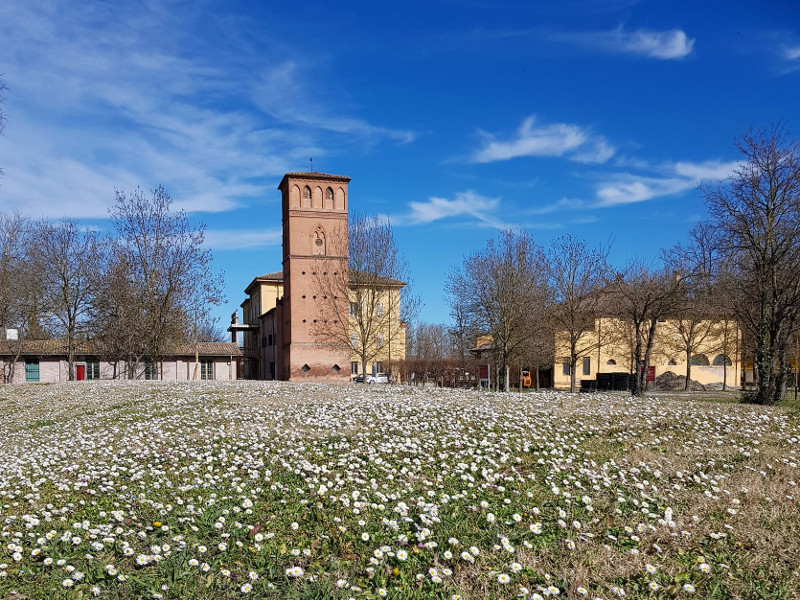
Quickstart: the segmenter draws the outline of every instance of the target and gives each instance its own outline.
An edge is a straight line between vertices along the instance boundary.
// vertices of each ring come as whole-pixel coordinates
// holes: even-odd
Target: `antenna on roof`
[[[313,157],[311,157],[309,158],[310,164],[310,172],[315,172],[313,162]]]

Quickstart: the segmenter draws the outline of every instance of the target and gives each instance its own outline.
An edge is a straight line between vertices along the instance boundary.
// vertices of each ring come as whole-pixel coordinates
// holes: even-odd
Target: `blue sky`
[[[68,216],[105,231],[114,189],[154,188],[161,183],[192,219],[205,224],[217,267],[225,272],[227,304],[214,311],[226,322],[254,276],[281,268],[280,195],[276,188],[284,172],[310,169],[350,176],[350,211],[389,216],[423,302],[422,321],[449,322],[443,286],[447,271],[506,226],[528,231],[541,244],[568,232],[595,244],[613,240],[611,259],[618,264],[637,256],[648,260],[684,238],[691,225],[705,215],[697,184],[726,176],[739,158],[733,141],[746,130],[785,120],[796,137],[800,132],[800,7],[795,2],[574,0],[569,2],[396,2],[92,1],[4,0],[0,5],[0,70],[9,89],[3,107],[9,119],[0,146],[0,211],[19,211],[35,218]]]

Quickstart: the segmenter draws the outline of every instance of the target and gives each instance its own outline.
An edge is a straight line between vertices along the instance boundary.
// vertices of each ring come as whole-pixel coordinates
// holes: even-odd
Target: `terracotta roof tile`
[[[0,341],[0,356],[15,356],[17,351],[17,344],[21,344],[21,356],[67,356],[67,347],[65,342],[61,340],[23,340],[18,342],[12,341]],[[241,356],[239,345],[231,342],[198,342],[199,356]],[[80,356],[91,355],[103,356],[102,345],[93,341],[83,341],[76,345],[75,354]],[[195,352],[194,343],[190,342],[165,348],[164,356],[193,356]]]

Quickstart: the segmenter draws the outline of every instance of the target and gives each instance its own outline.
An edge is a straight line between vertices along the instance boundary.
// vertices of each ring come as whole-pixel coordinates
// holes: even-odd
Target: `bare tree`
[[[800,143],[789,140],[782,123],[767,131],[747,132],[736,144],[745,159],[731,177],[717,186],[703,189],[727,271],[726,281],[731,292],[736,313],[753,342],[757,388],[752,400],[758,403],[772,404],[783,398],[789,368],[788,351],[789,341],[800,323]]]
[[[127,266],[125,253],[119,248],[119,244],[114,239],[109,250],[109,263],[102,281],[98,302],[95,307],[96,322],[95,333],[102,342],[104,351],[114,365],[113,379],[135,375],[136,368],[129,365],[137,365],[148,353],[148,339],[140,333],[147,330],[147,318],[138,302],[136,282],[132,281],[130,275],[134,268]],[[129,366],[124,372],[120,369],[120,362]]]
[[[668,337],[669,348],[683,354],[686,362],[685,391],[690,389],[693,358],[700,350],[708,350],[709,342],[717,343],[721,337],[726,340],[727,329],[723,326],[727,312],[721,297],[722,291],[718,283],[719,258],[714,231],[706,222],[694,226],[690,233],[689,244],[685,246],[679,244],[663,253],[664,260],[675,276],[683,279],[683,285],[677,290],[674,309],[664,327],[674,335]]]
[[[498,369],[503,379],[503,389],[508,390],[510,383],[509,370],[513,358],[519,357],[531,332],[530,322],[536,311],[547,299],[546,284],[544,276],[544,254],[527,233],[517,233],[507,230],[502,232],[497,240],[489,240],[485,249],[465,258],[463,265],[449,275],[446,287],[453,312],[463,312],[473,328],[491,336]]]
[[[555,350],[554,341],[557,333],[554,321],[551,316],[554,308],[551,295],[545,301],[536,303],[532,306],[527,325],[528,329],[526,339],[520,351],[520,366],[531,370],[532,386],[538,391],[540,387],[539,371],[543,368],[552,368],[555,362]],[[552,290],[545,288],[543,292],[549,294]]]
[[[209,305],[220,302],[222,277],[213,271],[211,251],[204,247],[204,225],[192,226],[184,211],[172,211],[172,200],[162,187],[157,187],[149,199],[139,187],[130,195],[118,190],[115,203],[109,212],[119,234],[111,259],[109,280],[117,287],[110,296],[112,327],[106,330],[106,337],[121,336],[110,345],[122,353],[129,366],[129,375],[136,376],[141,361],[155,365],[168,345],[184,341],[188,323],[199,320]]]
[[[7,347],[11,354],[11,359],[4,364],[2,376],[4,382],[10,383],[14,382],[15,369],[21,353],[23,339],[30,337],[30,333],[38,330],[38,299],[41,293],[41,274],[31,259],[32,240],[30,223],[19,214],[6,215],[0,212],[0,338],[6,341]],[[13,331],[13,335],[6,335]]]
[[[617,274],[615,282],[606,289],[617,317],[629,323],[632,336],[632,363],[635,380],[633,395],[641,395],[645,392],[647,368],[650,364],[652,351],[659,322],[664,320],[675,311],[678,294],[683,284],[681,278],[674,276],[668,269],[656,270],[652,269],[640,261],[633,261],[623,272]]]
[[[406,357],[402,364],[394,365],[402,372],[404,380],[416,383],[426,383],[430,375],[440,380],[453,370],[453,353],[452,340],[448,328],[441,324],[417,323],[406,328]]]
[[[550,246],[547,258],[547,273],[553,299],[555,303],[551,315],[556,331],[565,336],[570,370],[570,391],[576,391],[576,368],[579,357],[587,355],[603,344],[603,340],[596,336],[588,336],[587,333],[594,331],[597,316],[608,271],[607,260],[607,250],[602,248],[589,249],[585,242],[570,235],[566,235],[554,240]]]
[[[94,232],[82,229],[73,221],[65,220],[56,223],[40,222],[35,228],[36,242],[33,253],[33,259],[42,275],[43,293],[40,299],[42,316],[49,316],[54,323],[54,329],[67,345],[68,380],[74,380],[73,366],[76,342],[80,337],[87,338],[91,319],[101,286],[105,261],[99,236]]]
[[[218,319],[207,316],[201,316],[197,326],[197,340],[200,342],[230,342],[230,335],[226,333],[220,324]],[[190,336],[194,337],[194,331],[192,331]]]
[[[405,357],[406,324],[415,316],[419,303],[410,286],[410,270],[397,245],[390,222],[352,213],[347,226],[347,268],[330,268],[324,257],[320,257],[314,271],[313,285],[320,316],[312,327],[313,335],[319,344],[345,347],[360,360],[362,374],[366,374],[368,364],[378,359],[388,364]],[[340,256],[345,254],[334,248],[330,254]],[[331,236],[334,241],[345,236]]]
[[[407,356],[420,358],[435,359],[445,359],[451,357],[451,340],[447,328],[441,324],[418,323],[407,328],[406,341],[406,352]]]

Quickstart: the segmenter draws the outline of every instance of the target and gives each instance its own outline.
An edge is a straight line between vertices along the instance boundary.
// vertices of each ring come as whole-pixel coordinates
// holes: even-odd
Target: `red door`
[[[85,365],[76,365],[76,380],[81,381],[85,380]]]

